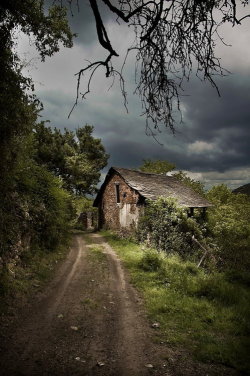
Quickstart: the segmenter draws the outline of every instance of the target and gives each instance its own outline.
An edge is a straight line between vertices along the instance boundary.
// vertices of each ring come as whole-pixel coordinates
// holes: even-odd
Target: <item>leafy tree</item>
[[[189,80],[191,73],[195,72],[199,78],[210,82],[213,87],[217,88],[214,78],[217,75],[223,75],[227,72],[221,67],[220,60],[217,56],[217,43],[225,43],[219,31],[225,23],[230,23],[233,27],[238,26],[250,16],[246,12],[248,0],[182,0],[154,0],[150,1],[132,0],[120,0],[113,2],[106,0],[88,0],[94,15],[99,43],[107,51],[107,56],[102,60],[90,62],[78,72],[78,92],[76,102],[80,93],[79,84],[82,77],[88,70],[90,74],[86,92],[81,95],[83,99],[90,90],[90,81],[98,68],[105,68],[107,77],[119,77],[123,94],[126,102],[126,94],[122,72],[117,71],[113,66],[114,57],[119,56],[119,51],[115,50],[105,27],[100,10],[101,5],[105,6],[117,17],[119,24],[126,24],[134,29],[135,38],[125,57],[132,51],[136,53],[136,64],[137,84],[136,91],[142,100],[143,111],[148,121],[152,121],[155,128],[159,128],[161,123],[174,131],[174,113],[179,106],[179,94],[183,87],[183,83]],[[242,7],[245,14],[241,16]],[[70,4],[78,1],[71,0]]]
[[[62,188],[62,182],[44,167],[39,165],[30,157],[24,156],[23,160],[19,163],[19,167],[15,177],[16,183],[16,191],[17,205],[20,217],[22,220],[19,226],[19,234],[22,240],[23,235],[28,233],[31,240],[31,244],[34,248],[39,247],[48,250],[52,250],[64,239],[71,220],[75,215],[71,195],[67,191]]]
[[[171,171],[176,167],[175,164],[172,163],[164,160],[157,160],[145,159],[144,158],[143,163],[139,168],[140,171],[145,172],[159,174],[165,174],[170,171]]]
[[[218,250],[219,264],[223,267],[228,269],[231,268],[239,270],[249,270],[250,264],[250,201],[247,195],[232,193],[228,187],[222,184],[214,187],[207,193],[207,197],[214,205],[214,207],[209,209],[208,214],[208,228],[219,248]]]
[[[56,176],[61,178],[63,182],[63,186],[69,191],[81,195],[90,194],[96,192],[96,186],[100,178],[100,170],[106,166],[108,158],[100,139],[94,138],[92,134],[94,127],[89,125],[79,128],[75,132],[65,129],[64,133],[57,129],[52,130],[50,127],[46,127],[44,123],[37,125],[34,135],[36,143],[37,152],[35,158],[38,163],[45,166]]]
[[[11,44],[14,44],[13,39],[14,31],[17,29],[34,39],[37,50],[40,54],[43,61],[46,56],[50,56],[59,51],[60,42],[66,47],[72,47],[72,39],[73,35],[70,30],[66,17],[67,13],[65,7],[58,5],[54,5],[45,9],[44,0],[2,0],[0,7],[0,21],[1,47],[6,46],[6,40],[11,40]]]
[[[72,46],[72,35],[68,26],[65,9],[59,6],[54,6],[45,10],[43,0],[2,0],[0,6],[0,70],[1,74],[0,79],[0,156],[1,160],[0,171],[1,184],[0,189],[1,200],[0,205],[0,258],[5,255],[9,257],[14,256],[22,241],[23,234],[28,232],[26,227],[31,217],[35,225],[39,223],[36,220],[37,216],[32,214],[33,202],[38,201],[44,206],[46,214],[40,220],[46,222],[46,217],[55,205],[47,206],[46,199],[50,200],[54,194],[54,203],[57,202],[58,206],[63,205],[66,201],[63,191],[59,189],[59,182],[47,171],[37,165],[32,158],[32,146],[31,134],[36,122],[38,113],[41,107],[37,99],[32,92],[34,90],[32,80],[22,76],[22,65],[16,51],[15,36],[20,31],[32,37],[42,60],[58,51],[61,42],[68,47]],[[38,179],[44,176],[44,184],[48,184],[47,198],[40,196],[42,181]],[[62,213],[57,212],[57,218],[54,218],[56,223],[62,219]],[[38,237],[38,226],[31,226]],[[25,182],[29,176],[30,182],[30,191]],[[44,236],[47,236],[47,240],[51,239],[48,231]],[[26,186],[28,194],[22,190]],[[58,196],[54,191],[58,189]],[[44,235],[40,233],[40,240]]]
[[[38,51],[43,60],[59,50],[59,44],[62,43],[68,47],[72,46],[72,35],[67,23],[65,8],[58,6],[50,7],[46,13],[43,0],[2,0],[0,6],[0,70],[1,74],[0,85],[0,154],[2,166],[0,170],[1,176],[8,176],[18,158],[18,152],[23,142],[23,139],[30,133],[35,122],[39,108],[37,99],[32,93],[33,89],[33,84],[31,80],[23,76],[21,71],[22,65],[15,48],[15,34],[21,31],[33,38]]]

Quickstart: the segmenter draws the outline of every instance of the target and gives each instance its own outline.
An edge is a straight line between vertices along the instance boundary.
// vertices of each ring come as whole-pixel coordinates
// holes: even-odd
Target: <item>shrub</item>
[[[61,181],[43,167],[32,163],[30,166],[26,167],[25,175],[19,175],[18,179],[19,195],[21,200],[25,203],[26,211],[26,225],[29,231],[32,235],[32,242],[43,248],[52,250],[65,238],[65,234],[69,228],[70,221],[74,214],[70,194],[62,188]]]
[[[142,269],[145,271],[150,271],[152,272],[157,271],[162,267],[163,261],[162,257],[160,255],[157,251],[153,250],[147,250],[144,254],[140,261],[139,265],[141,269]]]
[[[204,230],[194,218],[188,218],[187,212],[183,209],[178,207],[174,199],[161,198],[155,201],[149,201],[145,209],[145,214],[139,221],[137,233],[137,237],[139,241],[147,241],[149,245],[159,250],[174,254],[176,253],[184,257],[189,257],[194,254],[194,246],[192,240],[193,235],[202,242],[204,238],[203,234]]]
[[[249,270],[250,264],[250,201],[248,196],[241,194],[233,194],[225,185],[221,185],[212,188],[208,193],[207,196],[210,201],[214,203],[214,207],[208,211],[208,229],[215,242],[217,243],[218,247],[217,257],[219,266],[224,269],[234,269],[240,271],[245,271]]]

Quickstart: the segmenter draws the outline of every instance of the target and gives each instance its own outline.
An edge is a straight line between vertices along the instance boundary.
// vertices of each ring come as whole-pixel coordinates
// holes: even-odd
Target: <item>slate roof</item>
[[[147,173],[129,169],[121,168],[111,167],[101,188],[94,202],[94,206],[97,206],[103,191],[110,177],[116,172],[121,176],[128,185],[139,193],[143,198],[151,200],[155,200],[160,197],[171,197],[176,198],[178,205],[185,207],[208,207],[213,205],[210,202],[201,196],[192,189],[186,186],[177,179],[171,176]]]

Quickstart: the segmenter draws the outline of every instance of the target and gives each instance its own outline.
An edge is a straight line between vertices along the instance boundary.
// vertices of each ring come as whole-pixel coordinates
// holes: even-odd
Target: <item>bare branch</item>
[[[238,25],[245,19],[250,17],[250,13],[237,19],[237,10],[240,4],[245,7],[249,0],[242,0],[238,2],[234,0],[153,0],[149,1],[139,0],[117,0],[119,5],[113,5],[111,0],[101,0],[109,9],[113,13],[121,20],[134,28],[135,38],[134,44],[128,49],[120,73],[112,67],[113,56],[119,56],[113,48],[102,20],[96,0],[89,0],[95,19],[98,38],[101,45],[109,54],[106,59],[90,64],[78,73],[77,93],[76,104],[78,100],[80,80],[84,72],[96,68],[91,72],[84,98],[89,92],[90,82],[99,66],[104,66],[106,70],[106,77],[119,77],[121,89],[126,109],[127,101],[124,80],[122,76],[128,54],[132,50],[136,52],[136,86],[135,91],[140,97],[143,109],[142,113],[146,118],[146,125],[151,131],[151,124],[154,129],[159,131],[163,124],[173,132],[175,131],[176,115],[180,110],[180,96],[184,81],[188,81],[193,73],[200,79],[208,81],[216,90],[219,96],[219,90],[216,84],[215,77],[225,75],[229,72],[222,67],[219,59],[215,54],[216,43],[220,42],[225,43],[219,32],[220,27],[226,22],[230,22],[233,26]]]
[[[89,0],[90,4],[94,14],[96,22],[97,33],[100,44],[107,50],[108,50],[111,56],[119,56],[114,50],[110,42],[105,28],[103,24],[102,19],[100,15],[96,0]]]

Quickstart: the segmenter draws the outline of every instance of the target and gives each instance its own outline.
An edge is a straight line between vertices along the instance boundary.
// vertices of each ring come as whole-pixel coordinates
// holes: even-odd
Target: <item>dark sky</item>
[[[164,129],[156,137],[162,145],[146,134],[145,127],[145,118],[141,116],[141,105],[137,96],[133,94],[134,88],[134,55],[128,59],[124,74],[129,105],[129,114],[125,109],[117,81],[110,90],[111,81],[105,78],[103,69],[99,71],[92,82],[91,92],[84,102],[80,101],[70,118],[66,118],[75,100],[76,82],[74,74],[87,64],[86,60],[92,61],[105,57],[105,51],[98,45],[93,17],[87,0],[82,0],[79,14],[76,10],[70,21],[73,31],[78,34],[73,49],[64,49],[44,63],[40,62],[34,49],[28,40],[22,36],[19,48],[24,59],[30,62],[26,69],[35,81],[37,95],[44,103],[43,119],[50,119],[51,126],[74,129],[87,123],[94,125],[95,129],[94,136],[101,138],[110,158],[108,167],[113,165],[123,167],[138,167],[145,158],[164,159],[175,163],[178,169],[188,171],[192,177],[202,180],[208,187],[214,184],[225,183],[234,188],[250,182],[250,126],[250,23],[249,18],[240,28],[224,27],[223,34],[226,40],[232,47],[218,45],[217,53],[221,58],[222,65],[233,73],[216,81],[222,97],[218,96],[214,88],[194,77],[186,85],[181,101],[183,120],[182,124],[177,123],[175,135]],[[133,39],[133,30],[124,25],[119,26],[111,14],[103,6],[102,13],[111,41],[121,57],[117,59],[117,68],[121,66],[125,52]],[[82,92],[86,87],[86,81],[82,80]]]

